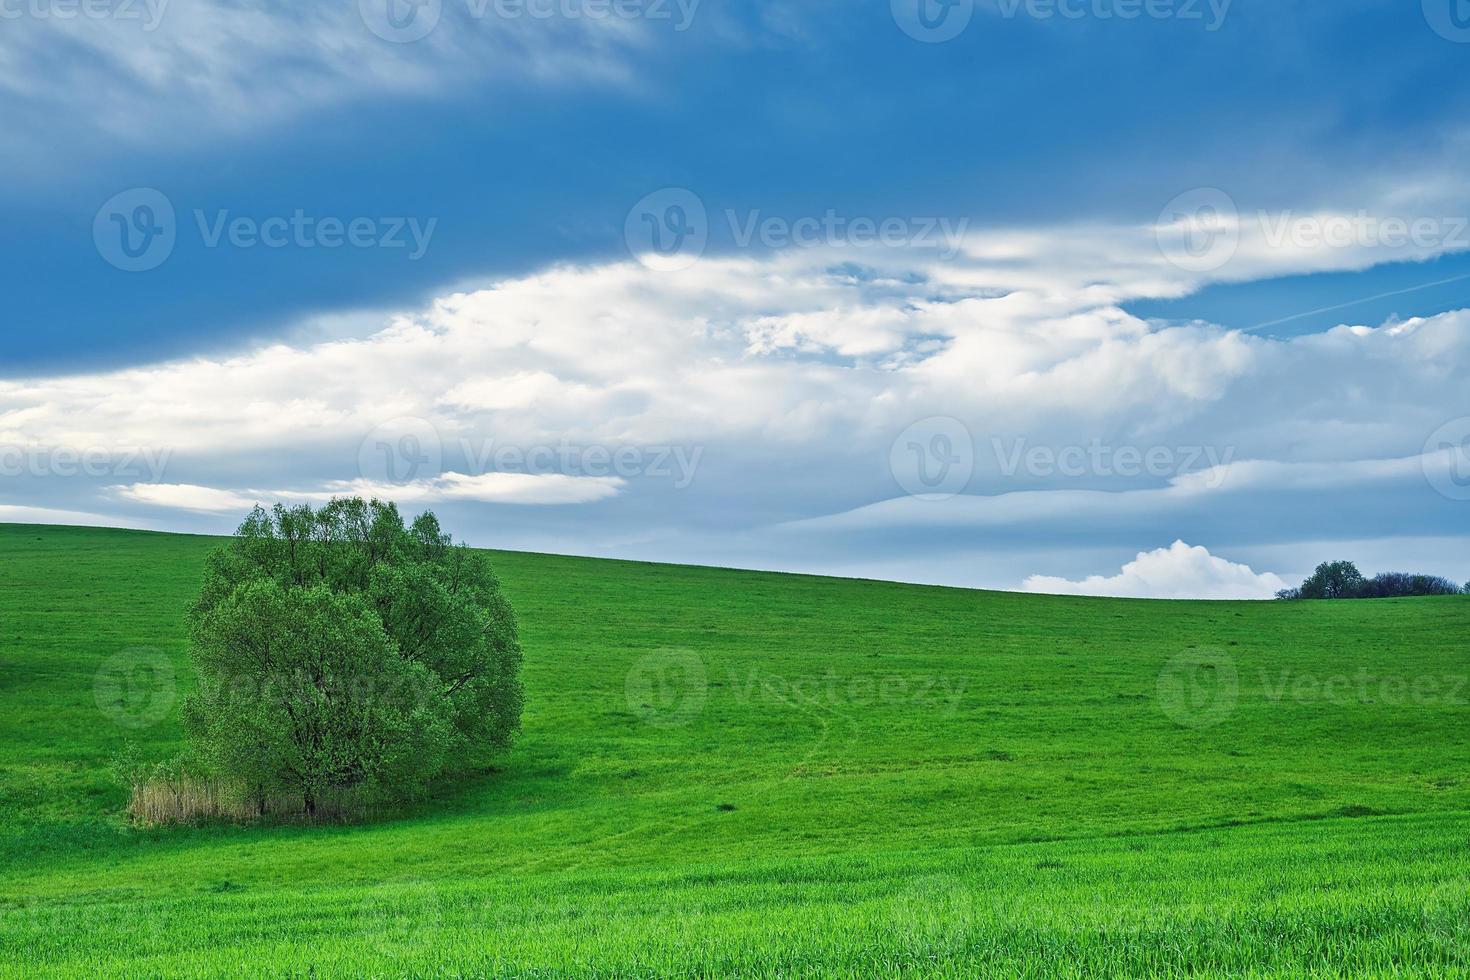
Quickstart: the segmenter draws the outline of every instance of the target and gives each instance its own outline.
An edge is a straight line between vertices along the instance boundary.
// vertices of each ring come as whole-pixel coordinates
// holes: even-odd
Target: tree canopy
[[[430,512],[405,525],[394,504],[337,499],[316,510],[308,506],[253,510],[230,543],[209,558],[200,595],[190,614],[192,653],[200,688],[185,705],[185,730],[211,769],[262,801],[273,793],[294,793],[309,814],[325,793],[351,792],[371,800],[412,796],[468,749],[505,749],[519,729],[522,695],[519,677],[521,654],[515,617],[484,555],[453,543]]]
[[[1366,579],[1352,561],[1335,561],[1320,564],[1300,587],[1280,591],[1276,597],[1283,599],[1314,599],[1381,598],[1458,594],[1463,591],[1456,583],[1439,576],[1390,572],[1383,573]],[[1470,592],[1470,583],[1466,584],[1465,592]]]

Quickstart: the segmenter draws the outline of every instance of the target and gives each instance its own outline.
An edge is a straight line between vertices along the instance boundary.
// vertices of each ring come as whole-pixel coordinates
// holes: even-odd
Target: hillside
[[[284,972],[520,974],[594,970],[610,975],[762,973],[770,975],[1230,973],[1248,964],[1283,975],[1465,974],[1470,962],[1470,600],[1458,598],[1326,603],[1218,603],[1064,598],[510,553],[492,556],[520,617],[526,657],[524,734],[506,760],[396,817],[359,827],[132,830],[118,816],[125,799],[106,767],[129,739],[161,758],[180,744],[176,707],[154,726],[133,728],[129,694],[94,683],[100,665],[126,651],[159,650],[188,689],[182,617],[213,539],[122,531],[0,525],[0,974],[235,973],[260,955]]]

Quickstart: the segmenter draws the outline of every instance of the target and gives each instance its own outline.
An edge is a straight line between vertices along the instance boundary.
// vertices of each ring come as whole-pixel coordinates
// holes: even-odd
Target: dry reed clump
[[[191,776],[157,776],[132,785],[127,812],[132,821],[143,826],[193,824],[216,821],[246,822],[260,820],[299,823],[344,823],[362,819],[369,814],[358,794],[348,791],[322,793],[317,799],[314,814],[308,815],[301,794],[250,794],[215,780]]]

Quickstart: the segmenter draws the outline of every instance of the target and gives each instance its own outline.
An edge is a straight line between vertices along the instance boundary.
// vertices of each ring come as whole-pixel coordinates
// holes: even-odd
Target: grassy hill
[[[129,828],[119,815],[125,799],[106,766],[130,739],[160,758],[180,746],[176,704],[151,726],[149,712],[190,687],[181,622],[213,539],[107,530],[0,525],[0,976],[283,973],[326,975],[1030,975],[1470,976],[1470,599],[1285,604],[1128,601],[1036,596],[508,553],[493,558],[522,620],[527,705],[522,739],[500,764],[393,818],[355,827]],[[120,687],[106,666],[159,661],[173,668]]]

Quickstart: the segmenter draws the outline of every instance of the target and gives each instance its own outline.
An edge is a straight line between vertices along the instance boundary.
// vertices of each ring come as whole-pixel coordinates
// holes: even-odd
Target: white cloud
[[[587,549],[593,541],[691,541],[690,529],[718,525],[734,535],[767,530],[816,550],[820,530],[832,539],[893,529],[978,529],[991,537],[1065,527],[1082,548],[1099,528],[1188,536],[1233,548],[1264,517],[1323,513],[1322,501],[1364,488],[1426,494],[1424,440],[1447,420],[1470,413],[1470,311],[1281,340],[1198,324],[1160,328],[1122,310],[1131,298],[1188,291],[1199,281],[1167,264],[1149,235],[1134,228],[973,235],[955,262],[901,249],[801,249],[760,257],[708,257],[679,273],[659,273],[632,262],[560,267],[443,298],[363,336],[274,344],[229,357],[206,357],[82,375],[0,380],[0,446],[149,447],[168,456],[168,474],[110,495],[110,501],[226,514],[248,499],[324,499],[334,493],[377,492],[407,502],[506,504],[619,502],[621,524],[557,527]],[[672,497],[642,476],[592,478],[578,473],[497,473],[485,448],[565,445],[610,450],[671,446],[704,451],[700,478]],[[888,459],[895,437],[914,421],[940,415],[961,419],[974,438],[972,484],[942,506],[898,494]],[[1008,470],[994,441],[1026,448],[1167,448],[1195,463],[1163,474],[1063,474]],[[399,418],[418,419],[443,461],[411,485],[376,485],[361,466],[359,449],[377,426]],[[1343,531],[1361,537],[1424,533],[1422,507],[1398,510],[1393,527],[1365,523]],[[1213,513],[1225,499],[1234,518]],[[67,502],[93,510],[95,498]]]
[[[49,146],[59,124],[85,106],[87,125],[104,128],[112,138],[152,143],[195,138],[200,128],[243,131],[306,111],[384,93],[399,96],[432,93],[452,85],[488,77],[519,78],[550,86],[595,82],[621,85],[631,78],[630,56],[643,47],[644,26],[626,18],[505,18],[493,16],[493,3],[481,19],[468,14],[482,5],[442,4],[442,19],[428,35],[411,43],[393,43],[372,32],[363,13],[391,0],[313,4],[213,0],[141,0],[109,15],[46,16],[47,3],[34,6],[42,15],[7,17],[0,35],[0,92],[6,96],[10,118],[6,138]],[[441,8],[434,4],[415,8],[421,16]],[[34,130],[27,133],[26,119],[36,119]]]
[[[1233,460],[1165,478],[1160,486],[1113,490],[1055,488],[991,494],[964,494],[937,501],[914,496],[899,496],[838,513],[791,522],[783,526],[788,530],[846,532],[890,528],[1003,528],[1082,527],[1091,522],[1128,518],[1141,520],[1201,507],[1221,507],[1231,498],[1271,496],[1284,501],[1290,493],[1355,490],[1364,487],[1381,486],[1400,491],[1423,485],[1427,475],[1446,473],[1453,462],[1446,453],[1427,453],[1403,458],[1307,462]]]
[[[0,522],[6,523],[98,527],[119,527],[149,529],[153,526],[152,522],[109,514],[17,505],[0,504]]]
[[[140,483],[113,488],[119,497],[154,506],[200,512],[248,511],[258,502],[258,498],[230,491],[188,484],[153,484]]]
[[[350,495],[419,503],[456,500],[519,505],[555,505],[588,503],[616,496],[627,484],[619,477],[572,476],[558,473],[536,473],[490,472],[473,475],[449,472],[438,478],[398,484],[385,484],[362,480],[348,481],[329,485],[325,491],[306,494],[282,492],[275,495],[282,499],[308,499],[320,501],[335,496]]]
[[[1211,555],[1207,549],[1176,540],[1170,547],[1138,554],[1134,560],[1123,565],[1119,574],[1112,576],[1091,576],[1077,582],[1057,577],[1034,575],[1027,578],[1022,587],[1024,591],[1053,594],[1171,599],[1268,599],[1287,584],[1273,572],[1256,573],[1248,566]]]
[[[433,479],[391,484],[363,480],[333,481],[318,490],[233,491],[187,484],[158,484],[138,483],[111,488],[119,497],[150,505],[201,512],[244,512],[257,504],[290,503],[324,503],[335,497],[356,496],[416,504],[456,500],[517,505],[555,505],[589,503],[615,496],[627,484],[619,477],[576,477],[563,474],[535,474],[496,472],[471,475],[450,472]]]

